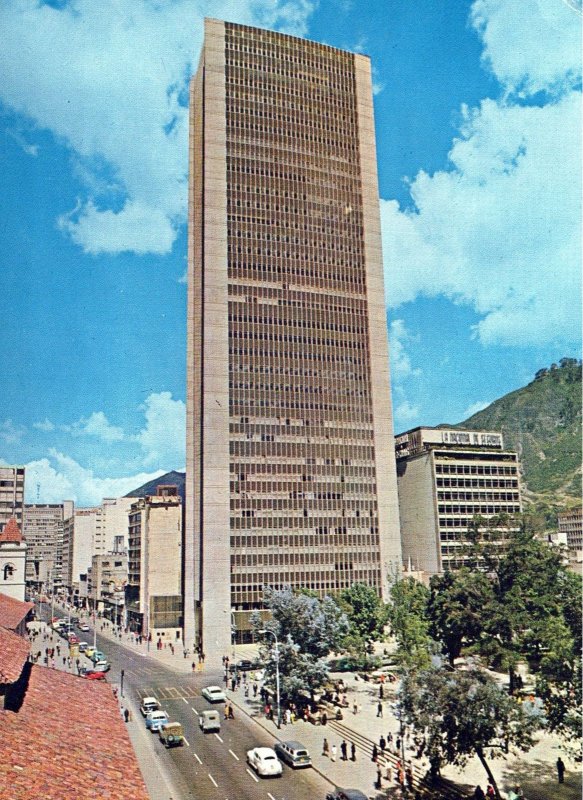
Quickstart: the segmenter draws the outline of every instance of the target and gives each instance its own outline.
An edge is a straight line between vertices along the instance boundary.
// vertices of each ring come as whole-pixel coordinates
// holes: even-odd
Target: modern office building
[[[155,641],[161,637],[175,642],[177,634],[182,635],[183,621],[182,574],[182,502],[176,486],[157,486],[157,495],[138,499],[131,506],[128,522],[128,577],[126,591],[126,604],[127,622],[131,629]]]
[[[522,511],[518,458],[516,453],[504,450],[502,434],[495,432],[469,431],[419,427],[396,436],[395,441],[400,515],[404,561],[430,575],[464,564],[463,547],[467,542],[467,531],[475,517],[489,518],[502,514],[513,514]]]
[[[16,466],[0,465],[0,533],[11,518],[14,518],[20,530],[22,531],[23,523],[25,472],[25,466]]]
[[[72,501],[66,501],[59,504],[26,504],[24,508],[24,521],[22,531],[23,536],[27,544],[27,581],[31,585],[51,591],[57,590],[65,584],[63,569],[63,549],[65,520],[69,520],[74,515],[74,505]]]
[[[233,622],[243,639],[251,610],[261,607],[265,587],[305,587],[324,595],[362,580],[386,596],[390,574],[402,565],[393,441],[370,62],[366,57],[286,35],[208,19],[200,64],[191,88],[187,404],[187,525],[185,541],[185,638],[201,643],[207,654],[227,652]]]

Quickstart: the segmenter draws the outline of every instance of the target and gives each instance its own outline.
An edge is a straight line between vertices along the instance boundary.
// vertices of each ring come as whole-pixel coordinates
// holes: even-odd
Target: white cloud
[[[419,416],[420,411],[420,407],[411,403],[408,401],[404,401],[395,408],[394,418],[395,416],[395,426],[396,432],[400,431],[408,425],[411,421]]]
[[[46,417],[44,421],[40,422],[33,423],[33,427],[44,432],[50,432],[54,431],[56,426]]]
[[[70,499],[83,506],[99,505],[104,497],[119,497],[162,474],[160,470],[149,473],[144,472],[121,478],[97,478],[92,470],[83,467],[73,459],[52,448],[49,452],[49,457],[26,463],[26,482],[27,502],[37,502],[37,485],[39,501],[43,503],[59,503],[66,499]]]
[[[17,425],[10,419],[8,419],[1,423],[0,424],[0,440],[6,444],[18,444],[21,440],[26,431],[25,427],[21,425]]]
[[[58,8],[32,0],[20,0],[3,6],[3,45],[0,55],[0,100],[64,141],[76,155],[76,175],[86,174],[88,193],[71,213],[60,218],[59,224],[82,248],[91,253],[125,251],[168,253],[180,225],[186,221],[188,143],[186,93],[189,77],[195,70],[202,37],[202,22],[205,15],[304,34],[314,4],[305,0],[210,0],[203,5],[192,0],[157,3],[132,0],[74,0]]]
[[[143,462],[145,466],[155,465],[165,469],[179,469],[185,462],[186,407],[183,401],[173,399],[170,391],[150,394],[141,408],[145,415],[146,421],[145,427],[135,438],[142,448],[144,455]]]
[[[491,401],[476,401],[467,408],[463,414],[463,418],[464,420],[483,410],[488,407],[491,403]]]
[[[483,59],[506,89],[523,94],[531,94],[544,90],[552,92],[575,86],[581,79],[581,32],[579,15],[574,8],[554,0],[477,0],[472,5],[471,20],[473,25],[480,34],[484,43]]]
[[[402,319],[392,320],[390,324],[389,338],[390,342],[390,351],[391,371],[394,377],[400,378],[421,375],[421,370],[412,366],[410,358],[405,349],[406,344],[410,341],[415,341],[417,337],[414,337],[408,332]]]
[[[459,133],[449,153],[450,169],[429,175],[422,171],[409,183],[414,208],[402,212],[395,201],[381,201],[384,256],[388,305],[397,306],[421,296],[441,296],[472,306],[480,318],[472,333],[484,344],[540,345],[559,340],[578,341],[580,333],[581,257],[581,93],[572,89],[574,76],[580,66],[580,51],[574,42],[579,39],[579,18],[564,4],[530,0],[477,0],[473,7],[473,22],[484,38],[486,57],[507,91],[499,101],[486,99],[475,109],[463,108]],[[554,98],[545,104],[520,102],[515,95],[547,88]],[[559,53],[554,46],[559,31],[562,35]]]
[[[35,157],[38,156],[39,146],[35,144],[28,143],[22,133],[18,131],[10,129],[6,129],[6,133],[15,141],[25,154]]]
[[[124,439],[124,431],[119,427],[111,425],[106,416],[102,411],[94,412],[87,418],[82,418],[71,425],[66,426],[62,426],[62,430],[72,433],[75,436],[92,436],[106,442],[120,441]]]

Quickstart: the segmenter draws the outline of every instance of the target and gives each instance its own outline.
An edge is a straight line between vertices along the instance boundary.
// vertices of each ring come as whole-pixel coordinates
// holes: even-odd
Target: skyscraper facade
[[[200,64],[191,88],[187,404],[187,459],[185,565],[185,636],[211,651],[228,648],[232,624],[244,639],[250,611],[261,606],[265,587],[306,587],[324,595],[363,581],[385,596],[390,573],[400,567],[401,555],[390,393],[370,65],[369,58],[290,36],[208,19]]]

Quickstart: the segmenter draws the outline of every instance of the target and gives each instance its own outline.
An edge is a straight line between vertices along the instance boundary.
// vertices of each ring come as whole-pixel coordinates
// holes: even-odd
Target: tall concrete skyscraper
[[[185,548],[185,643],[200,641],[207,654],[228,652],[232,624],[240,640],[248,636],[250,611],[261,606],[264,587],[306,587],[324,595],[364,581],[386,596],[389,574],[401,566],[401,552],[393,438],[370,67],[369,58],[290,36],[208,19],[200,64],[191,89],[187,405],[187,514]]]

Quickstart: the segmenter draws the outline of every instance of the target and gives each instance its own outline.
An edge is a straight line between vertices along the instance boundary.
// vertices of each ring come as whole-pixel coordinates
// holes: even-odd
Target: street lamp
[[[267,629],[263,629],[258,631],[259,634],[268,634],[273,635],[275,642],[274,657],[276,668],[276,690],[277,712],[277,725],[278,729],[281,728],[281,719],[280,696],[280,686],[279,663],[280,652],[279,651],[279,644],[276,633]]]

